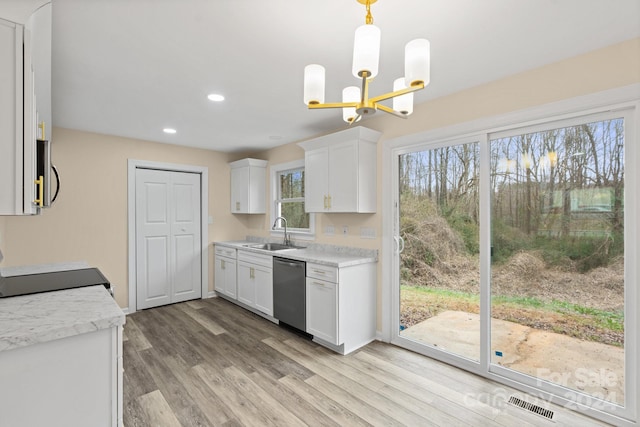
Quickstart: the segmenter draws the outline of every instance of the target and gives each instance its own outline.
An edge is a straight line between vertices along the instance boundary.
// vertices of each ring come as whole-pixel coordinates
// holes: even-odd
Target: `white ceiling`
[[[364,23],[365,7],[354,0],[53,0],[53,118],[55,126],[230,152],[266,149],[345,127],[340,110],[309,111],[302,102],[303,67],[310,63],[320,63],[326,67],[327,82],[326,101],[340,102],[342,87],[359,84],[350,74],[354,28]],[[403,74],[404,44],[414,38],[428,38],[431,43],[432,72],[430,85],[414,97],[418,103],[599,48],[640,36],[640,0],[380,0],[371,7],[375,23],[382,31],[380,74],[371,85],[371,96],[391,91],[393,80]],[[212,91],[226,96],[224,103],[212,103],[205,97]],[[166,135],[161,130],[167,126],[177,129],[176,135]]]

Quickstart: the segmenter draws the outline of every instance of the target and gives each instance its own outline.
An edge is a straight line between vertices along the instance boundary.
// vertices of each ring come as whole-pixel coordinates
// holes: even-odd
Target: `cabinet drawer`
[[[334,283],[338,283],[338,269],[335,267],[323,265],[319,264],[307,263],[307,268],[306,277],[313,278],[328,281]]]
[[[238,261],[243,261],[249,263],[266,267],[272,268],[272,256],[268,255],[260,254],[248,251],[240,250],[238,252]]]
[[[223,246],[217,246],[216,244],[215,249],[215,254],[219,256],[223,256],[232,258],[236,259],[236,249]]]

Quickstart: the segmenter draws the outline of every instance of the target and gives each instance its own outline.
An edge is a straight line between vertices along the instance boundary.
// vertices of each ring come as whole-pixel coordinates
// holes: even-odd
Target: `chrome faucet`
[[[284,244],[288,246],[291,245],[290,237],[287,232],[287,221],[285,217],[281,216],[280,216],[276,218],[272,227],[273,231],[274,229],[275,231],[278,220],[282,220],[284,224]]]

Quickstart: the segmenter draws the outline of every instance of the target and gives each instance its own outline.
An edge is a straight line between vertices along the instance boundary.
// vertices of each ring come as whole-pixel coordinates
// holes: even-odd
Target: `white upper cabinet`
[[[38,196],[38,189],[35,184],[36,176],[36,139],[42,138],[50,139],[50,134],[42,135],[41,128],[51,130],[51,2],[34,11],[24,10],[17,7],[18,3],[0,5],[0,108],[0,215],[25,215],[36,214],[39,210],[34,202]]]
[[[265,196],[266,188],[266,169],[267,161],[247,158],[230,163],[231,171],[231,212],[235,214],[264,214],[266,211],[266,200]]]
[[[341,132],[302,142],[298,144],[305,150],[305,207],[307,212],[358,213],[372,213],[376,212],[377,196],[377,143],[382,133],[363,127],[355,127]]]

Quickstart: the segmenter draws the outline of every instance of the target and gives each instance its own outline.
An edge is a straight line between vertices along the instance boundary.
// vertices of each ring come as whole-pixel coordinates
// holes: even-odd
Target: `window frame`
[[[270,168],[271,193],[270,224],[270,232],[272,237],[283,237],[284,229],[280,222],[274,230],[272,226],[277,217],[278,207],[281,199],[279,196],[280,189],[279,184],[279,178],[282,173],[295,170],[304,170],[305,166],[304,158],[294,161],[272,165]],[[288,228],[287,230],[291,237],[306,240],[311,240],[315,239],[315,214],[308,211],[309,217],[309,229],[295,228]]]

